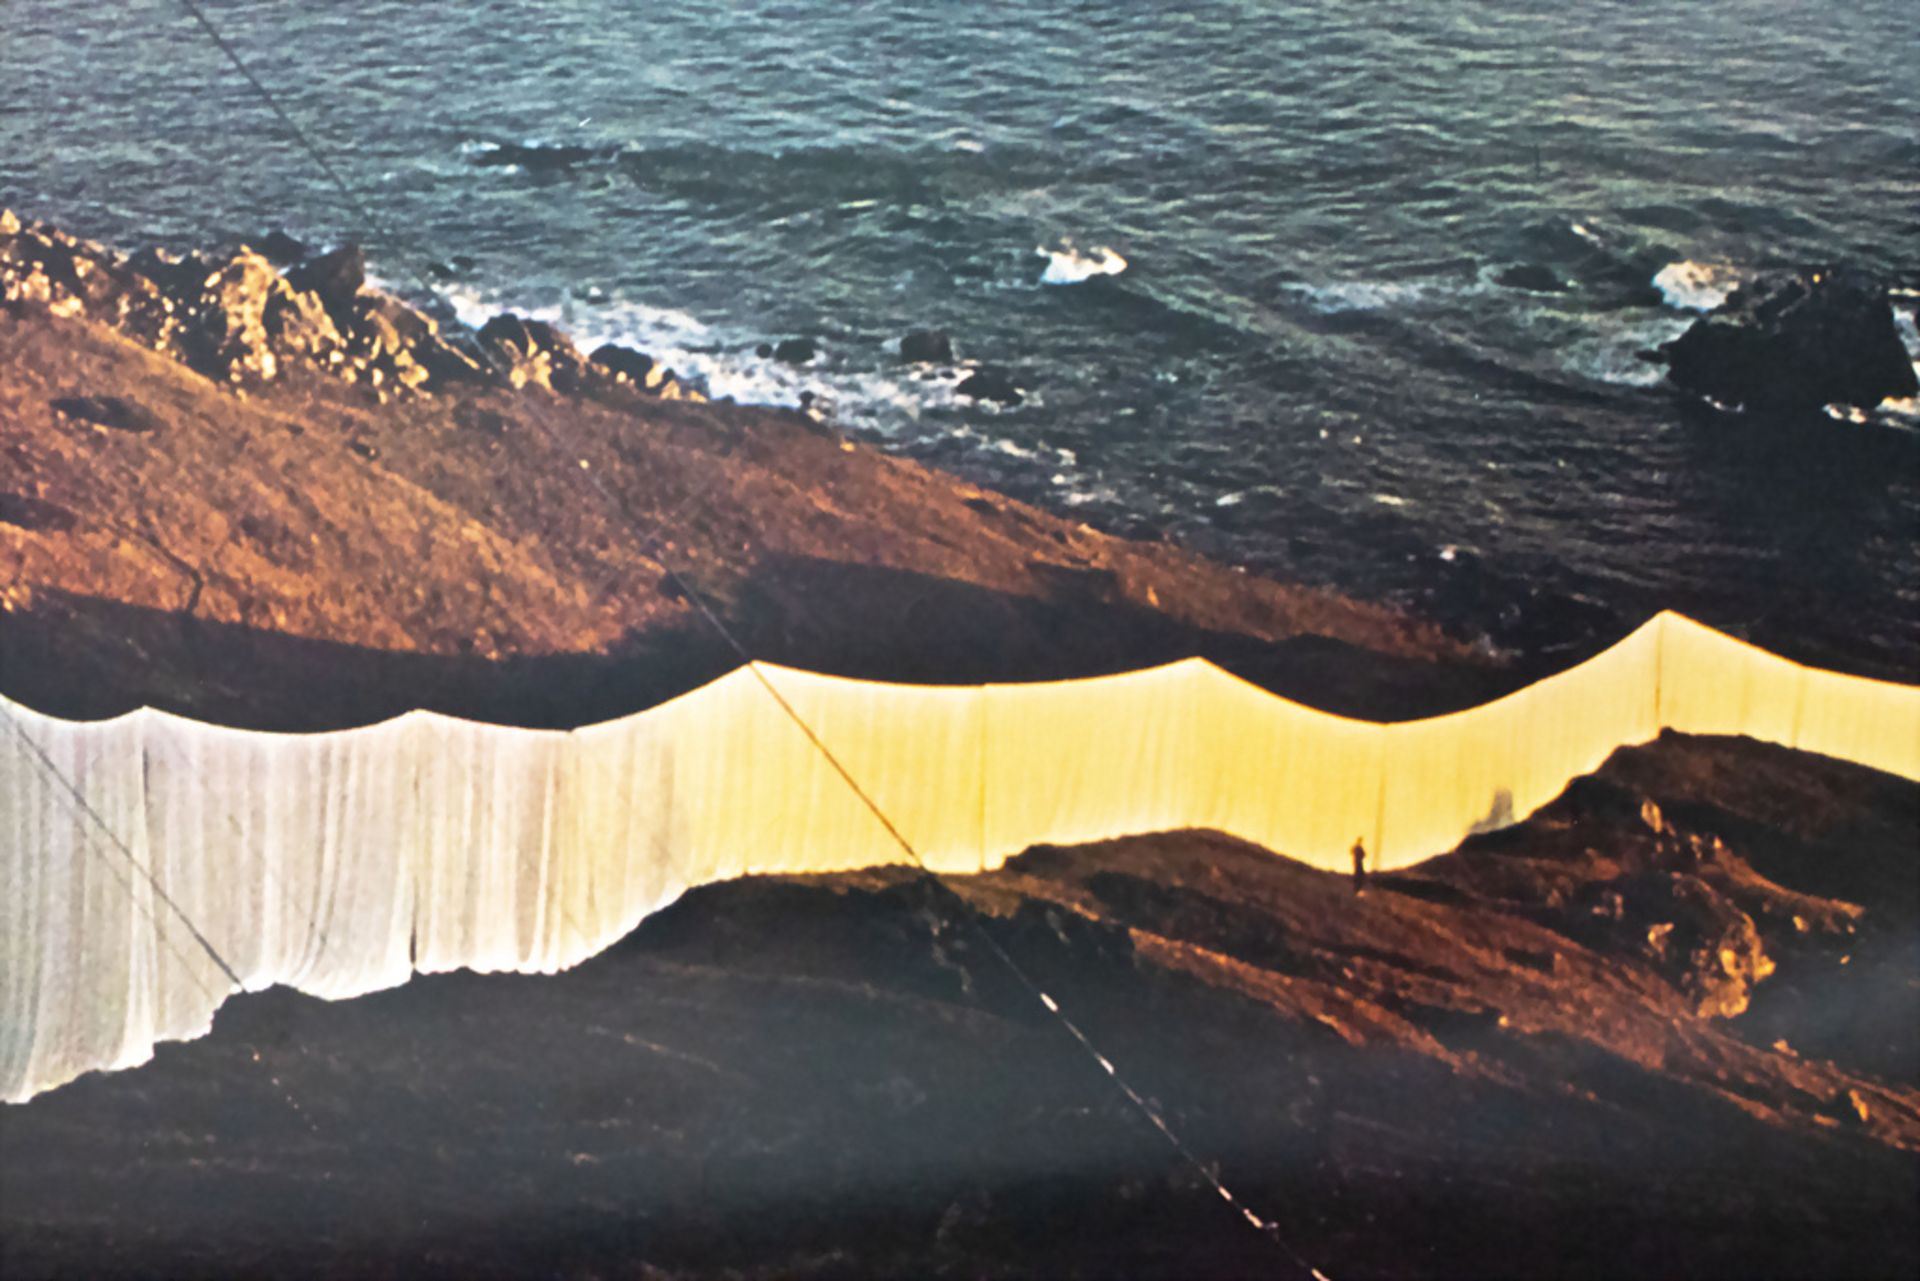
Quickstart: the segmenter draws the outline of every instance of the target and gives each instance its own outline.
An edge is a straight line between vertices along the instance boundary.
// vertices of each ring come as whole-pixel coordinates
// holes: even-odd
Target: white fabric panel
[[[1857,763],[1908,778],[1920,778],[1920,687],[1874,681],[1813,669],[1803,669],[1804,697],[1793,745],[1799,749]]]
[[[982,871],[985,860],[984,810],[966,798],[985,798],[985,695],[979,687],[918,686],[845,679],[760,663],[755,666],[932,870],[948,874]],[[907,861],[907,856],[863,805],[845,836],[848,866]],[[838,808],[849,790],[838,774],[810,775],[830,793],[816,803]],[[812,866],[820,854],[809,847],[795,854],[802,868]]]
[[[561,784],[572,739],[564,733],[517,730],[417,712],[407,718],[406,736],[416,761],[415,796],[407,837],[413,877],[414,969],[427,973],[461,968],[549,972],[562,966],[568,943],[583,949],[587,939],[569,940],[554,919],[564,898],[553,890],[556,884],[554,833]]]
[[[91,1069],[124,1067],[146,1062],[156,1041],[202,1035],[233,984],[157,897],[143,867],[171,890],[165,876],[187,860],[155,856],[146,827],[145,733],[155,714],[144,711],[92,725],[63,723],[10,705],[0,750],[0,827],[8,836],[0,857],[6,936],[0,940],[0,1073],[0,1096],[12,1100]]]
[[[1199,736],[1196,695],[1205,670],[1201,663],[1185,662],[1138,672],[1083,680],[985,687],[985,845],[989,867],[1032,845],[1080,843],[1185,826]]]
[[[1380,840],[1368,843],[1381,870],[1412,864],[1434,850],[1451,849],[1469,834],[1494,829],[1514,821],[1518,795],[1526,789],[1530,772],[1513,750],[1538,719],[1539,702],[1532,689],[1522,690],[1485,706],[1450,715],[1395,726],[1386,734],[1384,800],[1381,807]]]
[[[657,708],[569,733],[511,729],[421,713],[338,734],[279,735],[220,728],[146,710],[101,723],[67,723],[0,700],[0,1099],[20,1101],[86,1071],[144,1062],[156,1041],[201,1035],[233,985],[188,922],[251,989],[282,982],[327,998],[349,997],[401,982],[416,969],[554,971],[594,955],[689,887],[750,873],[811,873],[906,861],[907,854],[788,712],[797,715],[932,868],[947,873],[990,868],[1035,843],[1074,843],[1183,827],[1218,828],[1325,869],[1344,870],[1356,836],[1384,870],[1452,849],[1465,835],[1520,820],[1622,745],[1648,741],[1662,729],[1753,736],[1920,779],[1920,689],[1806,669],[1668,613],[1587,663],[1476,710],[1390,726],[1332,716],[1273,696],[1199,660],[1094,680],[977,687],[897,686],[753,664]]]
[[[773,745],[796,732],[744,667],[704,687],[635,716],[574,732],[567,757],[556,838],[556,875],[566,888],[554,898],[566,908],[552,925],[562,932],[563,946],[554,954],[566,965],[595,952],[631,928],[643,916],[693,886],[743,875],[761,863],[759,838],[791,796],[761,795],[753,782],[762,767],[753,754],[795,762],[799,754]]]
[[[421,754],[413,749],[415,717],[405,717],[356,730],[312,735],[280,735],[225,729],[152,712],[146,723],[146,827],[155,839],[152,866],[184,912],[251,989],[283,982],[327,998],[355,995],[397,984],[408,977],[413,908],[415,822]]]
[[[1658,680],[1661,724],[1682,733],[1741,735],[1794,746],[1804,693],[1805,668],[1720,633],[1677,614],[1664,613],[1655,620],[1661,629],[1661,660]]]
[[[1617,747],[1649,741],[1659,733],[1652,685],[1659,654],[1659,628],[1651,623],[1580,666],[1545,679],[1483,707],[1430,721],[1389,726],[1388,799],[1380,864],[1383,869],[1404,866],[1452,849],[1470,833],[1497,829],[1519,820],[1557,796],[1571,779],[1595,770]]]
[[[1332,715],[1280,699],[1209,664],[1198,664],[1194,684],[1198,712],[1190,748],[1196,766],[1190,771],[1193,804],[1164,827],[1212,827],[1323,868],[1344,867],[1356,836],[1377,849],[1385,727]]]

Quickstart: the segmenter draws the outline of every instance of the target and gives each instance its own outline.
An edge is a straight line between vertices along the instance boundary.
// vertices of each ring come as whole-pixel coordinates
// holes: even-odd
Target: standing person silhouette
[[[1353,872],[1354,894],[1364,895],[1366,874],[1365,866],[1366,854],[1362,837],[1357,837],[1351,851]]]

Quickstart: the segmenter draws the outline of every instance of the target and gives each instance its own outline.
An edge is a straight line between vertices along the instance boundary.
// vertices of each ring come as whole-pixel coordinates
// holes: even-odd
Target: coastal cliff
[[[691,590],[760,658],[854,676],[941,683],[1092,675],[1200,654],[1270,687],[1338,712],[1397,717],[1469,705],[1518,679],[1405,613],[1239,573],[1169,546],[1120,540],[846,438],[801,413],[707,403],[634,351],[580,356],[563,334],[508,317],[461,337],[365,282],[356,254],[335,251],[278,271],[249,248],[198,259],[121,254],[12,217],[0,224],[0,517],[0,689],[46,711],[90,718],[144,703],[227,723],[296,730],[360,723],[418,706],[503,722],[559,726],[606,718],[676,695],[742,661],[698,616]]]

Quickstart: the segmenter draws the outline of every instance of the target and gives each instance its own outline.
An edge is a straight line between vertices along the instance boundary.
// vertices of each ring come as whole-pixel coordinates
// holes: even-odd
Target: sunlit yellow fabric
[[[1201,665],[1183,663],[1127,674],[1079,681],[985,687],[984,849],[987,866],[997,866],[1008,854],[1036,843],[1076,843],[1185,825],[1183,810],[1190,790],[1198,731],[1194,692]]]
[[[20,1101],[86,1071],[142,1063],[158,1041],[200,1036],[235,983],[192,936],[190,920],[247,989],[282,983],[328,998],[346,998],[448,968],[553,972],[593,955],[690,887],[748,873],[822,872],[909,861],[901,839],[938,872],[990,869],[1026,847],[1190,827],[1221,829],[1324,869],[1344,870],[1357,837],[1378,869],[1402,867],[1527,815],[1617,749],[1660,733],[1743,734],[1920,779],[1920,689],[1805,668],[1668,613],[1591,661],[1475,710],[1386,726],[1329,715],[1266,693],[1200,660],[1089,681],[928,688],[846,680],[757,663],[647,712],[570,732],[524,731],[416,712],[364,729],[316,735],[272,735],[206,725],[149,710],[90,725],[60,721],[0,699],[0,1099]],[[889,819],[898,839],[848,784],[849,777]]]
[[[1197,708],[1189,798],[1161,827],[1213,827],[1284,852],[1311,851],[1310,859],[1322,867],[1340,867],[1356,837],[1364,837],[1370,850],[1376,847],[1386,729],[1380,725],[1338,717],[1283,700],[1205,663],[1195,661]]]
[[[1367,844],[1383,868],[1400,867],[1454,847],[1466,836],[1514,823],[1556,796],[1570,779],[1592,771],[1617,747],[1649,741],[1659,733],[1654,683],[1662,630],[1658,619],[1578,668],[1555,675],[1481,707],[1441,717],[1386,726],[1384,793],[1378,839]]]

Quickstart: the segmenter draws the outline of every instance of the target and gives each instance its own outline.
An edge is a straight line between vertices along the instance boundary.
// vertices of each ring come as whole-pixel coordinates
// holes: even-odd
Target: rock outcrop
[[[817,343],[811,337],[794,337],[780,340],[771,347],[772,358],[786,364],[795,365],[807,364],[813,361],[818,353]]]
[[[1871,408],[1887,398],[1916,394],[1914,367],[1896,331],[1885,288],[1873,278],[1849,269],[1819,268],[1763,277],[1740,287],[1718,308],[1661,349],[1673,384],[1727,406],[1772,413],[1804,413],[1835,403]]]
[[[553,326],[508,315],[494,318],[475,338],[443,332],[435,318],[388,294],[368,288],[364,252],[353,244],[316,255],[284,232],[263,237],[264,254],[242,245],[226,255],[175,255],[156,248],[126,255],[0,210],[0,304],[97,321],[219,383],[257,388],[300,368],[367,390],[377,399],[432,393],[457,384],[533,385],[573,397],[644,394],[673,399],[700,399],[700,394],[637,352],[612,365],[589,361]]]
[[[951,364],[954,358],[951,338],[944,330],[913,330],[900,338],[899,349],[901,359],[908,363]]]
[[[1551,269],[1540,264],[1530,263],[1510,266],[1499,273],[1495,278],[1496,283],[1508,288],[1530,292],[1549,293],[1563,293],[1568,287]]]
[[[975,369],[955,387],[955,394],[978,401],[991,401],[1007,406],[1017,406],[1023,402],[1024,396],[1013,372],[996,366],[982,366]]]

